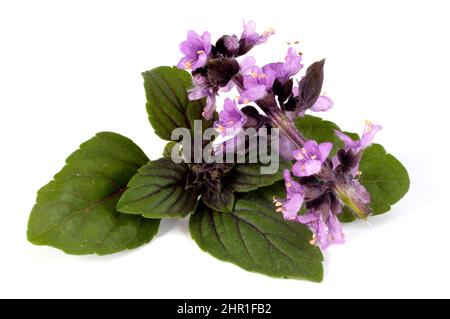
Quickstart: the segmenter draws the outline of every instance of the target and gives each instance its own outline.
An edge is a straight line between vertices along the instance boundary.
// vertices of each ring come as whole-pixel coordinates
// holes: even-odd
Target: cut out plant
[[[385,213],[407,193],[410,179],[403,165],[380,145],[371,143],[381,126],[367,122],[362,135],[342,131],[336,124],[306,113],[323,112],[334,106],[332,100],[322,94],[325,59],[312,63],[303,73],[302,56],[294,47],[289,47],[284,61],[259,66],[254,57],[248,55],[255,46],[265,43],[274,31],[256,33],[254,22],[247,22],[241,36],[223,35],[213,44],[209,33],[198,34],[190,30],[180,47],[183,56],[176,67],[162,66],[143,73],[149,120],[156,134],[168,143],[159,159],[149,160],[143,151],[129,139],[113,132],[102,132],[85,142],[66,160],[66,164],[53,180],[38,191],[36,203],[30,215],[27,236],[33,244],[53,246],[70,254],[109,254],[142,246],[156,236],[162,218],[188,218],[191,235],[200,248],[219,259],[233,263],[247,270],[275,277],[304,279],[319,282],[323,276],[321,251],[333,244],[343,244],[345,240],[342,223]]]

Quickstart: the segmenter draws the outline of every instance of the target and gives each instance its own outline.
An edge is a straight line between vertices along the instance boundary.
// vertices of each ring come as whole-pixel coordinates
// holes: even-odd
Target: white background
[[[450,225],[448,129],[450,125],[448,91],[450,64],[448,1],[219,1],[50,1],[16,1],[0,2],[0,74],[1,142],[0,297],[69,297],[218,298],[403,297],[450,297],[449,252]],[[360,222],[345,226],[347,244],[332,247],[325,252],[325,279],[321,284],[292,280],[281,280],[247,272],[231,264],[221,262],[201,251],[190,238],[186,220],[163,221],[159,234],[153,242],[136,250],[105,257],[66,255],[56,249],[33,246],[26,241],[26,224],[38,190],[64,165],[64,159],[82,143],[99,131],[115,131],[131,138],[153,159],[159,158],[164,143],[155,136],[147,120],[144,91],[140,72],[161,65],[175,65],[180,57],[178,45],[189,28],[202,32],[207,29],[217,38],[224,33],[241,33],[242,18],[255,20],[260,31],[273,26],[278,33],[267,44],[252,51],[260,64],[283,59],[289,41],[298,40],[307,65],[318,59],[327,57],[325,89],[336,105],[324,116],[350,131],[362,131],[365,118],[384,126],[376,140],[402,161],[409,170],[411,181],[410,193],[387,214],[369,219],[372,225]]]

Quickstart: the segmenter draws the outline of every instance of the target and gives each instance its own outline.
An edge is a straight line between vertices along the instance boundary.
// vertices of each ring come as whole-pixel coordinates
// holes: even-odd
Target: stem
[[[306,140],[301,134],[295,127],[284,113],[278,108],[274,108],[274,112],[270,111],[267,115],[271,118],[272,122],[284,132],[286,136],[288,136],[299,148],[303,147]]]
[[[306,140],[302,137],[299,131],[292,125],[290,121],[280,108],[276,104],[266,108],[265,104],[260,101],[256,101],[256,103],[266,114],[271,120],[275,126],[280,128],[285,134],[294,143],[300,148],[302,147]],[[241,90],[245,90],[245,86],[243,84],[243,80],[242,76],[238,74],[239,75],[234,76],[232,80]]]

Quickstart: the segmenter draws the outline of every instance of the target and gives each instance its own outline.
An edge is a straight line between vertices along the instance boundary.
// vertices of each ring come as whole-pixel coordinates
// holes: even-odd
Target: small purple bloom
[[[383,128],[379,125],[375,125],[369,122],[366,122],[366,126],[362,136],[360,140],[354,141],[348,136],[341,132],[335,129],[335,133],[344,143],[344,147],[345,151],[352,150],[356,154],[370,145],[375,135],[378,131]]]
[[[267,70],[267,72],[263,72],[259,67],[253,66],[249,75],[243,76],[243,84],[245,89],[241,93],[239,99],[239,103],[244,104],[261,99],[272,87],[274,80],[274,75],[271,70]]]
[[[246,24],[244,21],[244,29],[241,35],[241,41],[243,41],[244,42],[246,46],[252,46],[264,43],[268,40],[269,36],[273,35],[276,31],[271,28],[263,32],[262,35],[256,33],[256,25],[254,21],[248,21]]]
[[[367,121],[363,134],[361,139],[355,141],[345,134],[335,129],[335,133],[344,143],[344,150],[339,151],[341,152],[343,151],[352,153],[355,156],[357,156],[357,162],[352,165],[351,174],[355,177],[358,173],[360,155],[361,151],[368,147],[371,143],[375,135],[382,127],[379,125],[375,125]],[[333,167],[337,167],[341,162],[338,157],[339,153],[331,159],[333,163]]]
[[[333,105],[333,101],[329,98],[325,96],[319,96],[319,97],[310,109],[311,110],[315,112],[323,112],[329,110]]]
[[[193,77],[194,88],[189,91],[188,98],[191,100],[197,100],[206,97],[206,103],[205,108],[202,114],[205,119],[211,119],[216,108],[215,101],[216,103],[216,97],[212,89],[208,87],[208,81],[205,75],[199,74],[195,74]]]
[[[214,122],[214,126],[217,130],[222,136],[235,135],[237,131],[243,127],[247,120],[247,118],[244,113],[240,110],[235,102],[228,98],[224,102],[224,108],[219,114],[219,121]]]
[[[345,238],[342,231],[342,227],[336,215],[329,210],[324,213],[322,210],[317,210],[311,209],[306,212],[306,214],[301,216],[297,216],[296,220],[301,223],[307,225],[313,233],[313,238],[310,243],[319,246],[322,250],[326,249],[329,245],[334,244],[341,244],[345,242]]]
[[[287,194],[286,199],[278,199],[274,198],[274,203],[277,208],[277,211],[283,214],[284,219],[289,220],[295,220],[300,209],[303,203],[304,198],[304,194],[303,187],[297,182],[292,179],[291,175],[289,170],[285,169],[284,172],[284,176],[286,191]]]
[[[239,39],[234,35],[225,35],[223,36],[217,40],[215,47],[217,52],[218,53],[227,57],[233,57],[238,53],[240,46]]]
[[[216,96],[213,94],[207,96],[206,104],[203,113],[202,111],[202,116],[207,120],[209,120],[213,118],[213,115],[216,109]]]
[[[295,75],[300,71],[303,66],[301,63],[302,57],[294,48],[290,47],[285,58],[285,62],[270,63],[262,68],[264,73],[271,71],[274,76],[278,80],[283,84],[287,82],[291,77]]]
[[[206,63],[209,55],[211,51],[211,36],[209,32],[204,32],[202,36],[200,36],[194,31],[190,30],[187,35],[187,40],[182,42],[180,45],[180,51],[185,55],[178,63],[177,67],[181,69],[192,69],[193,71],[198,68],[203,67]]]
[[[313,175],[319,173],[333,146],[331,142],[326,142],[319,144],[314,140],[310,140],[304,143],[304,147],[293,152],[293,156],[297,161],[293,166],[292,170],[295,176],[299,176],[300,177]]]

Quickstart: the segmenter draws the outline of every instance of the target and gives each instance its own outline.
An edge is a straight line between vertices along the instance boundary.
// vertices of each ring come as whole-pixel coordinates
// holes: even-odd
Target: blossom
[[[334,168],[341,166],[341,170],[344,170],[350,172],[352,176],[356,176],[358,174],[359,162],[361,158],[361,152],[370,145],[375,135],[382,127],[379,125],[375,125],[367,121],[363,134],[360,140],[355,141],[345,134],[335,129],[335,133],[344,143],[344,149],[338,151],[338,153],[334,156],[332,160]]]
[[[295,176],[299,176],[300,177],[313,175],[319,173],[333,146],[331,142],[326,142],[319,144],[314,140],[310,140],[305,142],[303,147],[294,151],[293,156],[297,161],[293,166],[292,170]]]
[[[303,66],[301,63],[302,57],[294,48],[290,47],[285,58],[285,62],[281,62],[271,63],[263,67],[263,72],[265,73],[270,71],[274,74],[275,78],[283,84],[288,81],[291,77],[295,75],[300,71]]]
[[[244,89],[241,93],[239,99],[239,103],[244,104],[261,99],[272,87],[274,80],[274,75],[271,70],[267,70],[267,72],[263,72],[259,67],[253,66],[249,75],[243,76],[243,83]]]
[[[216,97],[213,89],[208,86],[208,81],[206,75],[200,74],[194,74],[193,79],[194,86],[188,93],[188,98],[191,100],[197,100],[206,97],[206,104],[202,114],[204,118],[208,120],[212,118],[216,108]]]
[[[252,46],[264,43],[268,40],[269,36],[273,35],[276,31],[271,28],[261,34],[256,33],[256,25],[254,21],[248,21],[246,24],[244,21],[244,29],[241,35],[241,42],[243,42],[245,46]]]
[[[368,121],[366,121],[366,126],[364,130],[363,134],[360,140],[354,141],[347,135],[335,129],[335,133],[344,143],[344,147],[345,151],[352,150],[356,154],[368,147],[371,143],[374,137],[378,131],[383,128],[379,125],[375,125]]]
[[[217,52],[227,57],[231,57],[236,56],[239,50],[240,46],[239,39],[234,35],[225,35],[223,36],[217,40],[215,47]]]
[[[292,179],[290,171],[288,169],[284,169],[284,176],[286,191],[286,199],[278,199],[274,198],[274,203],[277,208],[277,211],[283,214],[284,219],[289,220],[295,220],[300,209],[303,203],[304,197],[304,191],[302,186],[297,182]]]
[[[314,209],[310,209],[303,215],[297,216],[296,220],[301,223],[307,225],[309,229],[313,232],[313,238],[310,242],[311,244],[319,246],[322,250],[326,249],[329,245],[334,244],[341,244],[345,242],[345,238],[342,231],[342,227],[339,221],[337,216],[329,208],[325,213],[321,210]]]
[[[219,120],[214,123],[214,127],[219,131],[222,136],[233,135],[240,129],[243,127],[247,120],[247,118],[243,112],[238,108],[235,101],[228,98],[224,101],[224,108],[219,114]]]
[[[209,55],[211,51],[211,37],[210,33],[206,31],[200,36],[194,31],[190,30],[187,34],[187,40],[182,42],[180,45],[180,51],[185,55],[179,62],[177,67],[181,69],[192,69],[193,71],[198,68],[203,67],[206,63]]]
[[[319,97],[309,110],[311,110],[315,112],[321,112],[329,110],[333,105],[333,101],[329,98],[325,96],[319,96]]]

